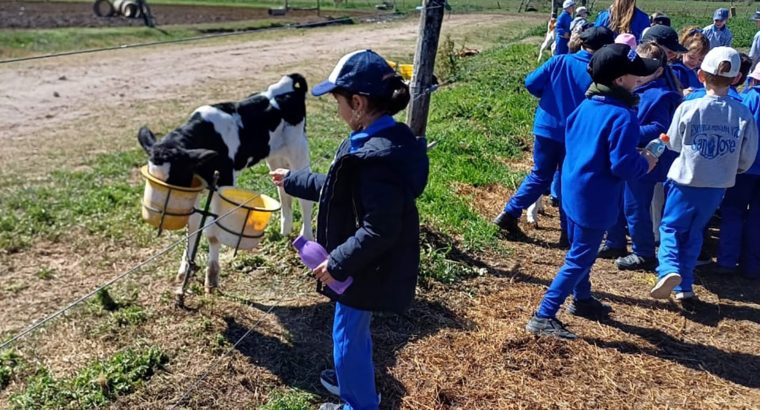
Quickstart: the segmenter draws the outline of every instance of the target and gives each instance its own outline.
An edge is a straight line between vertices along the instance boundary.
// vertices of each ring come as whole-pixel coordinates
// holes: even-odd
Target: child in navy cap
[[[710,49],[721,46],[731,47],[733,38],[733,34],[726,24],[729,17],[729,10],[725,8],[720,8],[715,10],[713,18],[714,23],[706,27],[702,30],[704,35],[707,37],[710,44]]]
[[[693,273],[703,240],[703,230],[718,207],[727,189],[735,184],[736,174],[746,172],[755,161],[758,144],[757,127],[751,113],[746,106],[728,96],[729,87],[740,77],[741,58],[736,50],[728,47],[716,47],[709,52],[702,63],[699,78],[705,85],[707,95],[701,98],[684,102],[677,109],[668,132],[669,138],[669,148],[680,153],[668,172],[666,185],[667,197],[660,230],[658,281],[649,293],[653,298],[666,299],[675,291],[675,299],[688,304],[694,297],[693,286],[694,278]]]
[[[523,210],[527,209],[549,189],[555,172],[561,166],[565,153],[565,120],[584,99],[584,94],[591,82],[587,67],[595,50],[613,42],[612,32],[604,27],[591,27],[580,33],[583,49],[574,54],[569,54],[553,57],[529,75],[525,81],[526,88],[533,95],[540,98],[534,121],[534,167],[494,221],[503,230],[513,239],[524,239],[525,235],[519,227],[518,222]],[[560,207],[560,214],[563,236],[561,242],[566,241],[564,225],[564,214]],[[561,187],[557,187],[557,195],[561,197]]]
[[[635,108],[639,100],[633,91],[641,81],[641,77],[655,73],[661,66],[660,61],[640,58],[629,46],[622,44],[610,44],[597,51],[592,58],[589,66],[593,82],[586,93],[586,98],[568,119],[566,130],[566,155],[562,170],[562,204],[567,216],[567,226],[571,247],[562,266],[546,292],[540,306],[526,326],[527,331],[536,335],[572,339],[576,337],[555,317],[568,294],[573,293],[573,301],[567,310],[574,315],[594,319],[606,316],[612,308],[592,296],[591,291],[590,272],[605,232],[617,220],[619,210],[616,204],[622,193],[625,180],[639,178],[655,167],[658,159],[648,152],[639,153],[636,148],[641,137]]]
[[[315,277],[324,285],[353,278],[353,283],[340,295],[333,293],[327,285],[319,288],[336,303],[333,332],[335,370],[324,370],[320,378],[323,385],[344,401],[344,405],[325,403],[320,409],[378,409],[379,399],[375,385],[370,326],[372,311],[403,312],[412,301],[416,287],[420,259],[419,218],[415,200],[423,191],[428,177],[428,161],[424,139],[415,137],[405,124],[396,122],[392,116],[405,108],[410,99],[408,87],[382,57],[370,50],[360,50],[342,57],[327,80],[315,86],[312,92],[316,97],[330,92],[336,101],[339,115],[350,127],[351,133],[341,144],[326,175],[313,173],[309,169],[293,170],[277,169],[271,173],[274,183],[293,196],[319,202],[317,221],[317,240],[330,254],[329,258],[314,270]]]

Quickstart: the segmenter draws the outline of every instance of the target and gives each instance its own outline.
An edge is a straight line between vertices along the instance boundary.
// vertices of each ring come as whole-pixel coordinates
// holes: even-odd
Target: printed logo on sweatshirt
[[[727,154],[731,154],[735,152],[737,147],[737,142],[734,137],[717,134],[710,134],[702,133],[694,136],[694,141],[692,147],[703,157],[710,160]]]

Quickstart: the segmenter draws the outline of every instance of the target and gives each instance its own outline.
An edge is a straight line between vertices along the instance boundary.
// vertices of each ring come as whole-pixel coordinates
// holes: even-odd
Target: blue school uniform
[[[283,188],[289,195],[319,202],[317,221],[317,241],[330,252],[328,270],[334,278],[341,281],[352,276],[353,282],[342,295],[337,295],[326,286],[320,291],[336,302],[333,330],[334,361],[341,397],[345,402],[344,409],[378,409],[379,401],[375,386],[370,324],[373,311],[403,312],[413,300],[419,269],[419,218],[415,200],[423,191],[428,177],[428,161],[424,139],[417,139],[407,125],[398,123],[390,116],[382,116],[362,131],[354,132],[341,144],[327,174],[312,173],[308,169],[290,172],[284,180]]]
[[[728,189],[720,208],[721,212],[721,218],[719,248],[717,262],[722,267],[733,269],[738,266],[745,275],[752,277],[760,277],[760,153],[753,165],[746,173],[737,175],[735,186]],[[744,103],[750,110],[756,122],[760,124],[760,86],[749,87],[743,94]]]
[[[567,154],[562,169],[562,204],[567,214],[568,233],[572,245],[566,256],[565,262],[547,291],[536,314],[542,318],[554,317],[567,296],[573,291],[576,301],[591,298],[589,275],[605,231],[614,223],[618,216],[619,208],[610,205],[621,196],[625,180],[642,177],[647,171],[647,161],[637,152],[636,147],[641,137],[635,110],[618,98],[607,95],[594,95],[583,101],[568,119],[566,138]]]
[[[634,35],[637,41],[640,42],[644,30],[651,25],[650,23],[648,15],[639,9],[635,7],[634,15],[630,25],[630,33]],[[609,28],[609,25],[611,21],[610,10],[608,9],[600,12],[595,22],[595,26],[604,26]],[[614,32],[615,36],[621,33]]]
[[[683,88],[691,88],[695,90],[704,88],[704,85],[699,81],[696,70],[693,70],[686,66],[680,61],[678,61],[670,65],[673,71],[673,72],[678,79],[681,84]]]
[[[606,247],[614,249],[621,249],[626,248],[626,230],[630,234],[633,247],[633,253],[645,259],[653,259],[655,255],[655,242],[650,209],[656,183],[665,181],[670,166],[677,156],[675,152],[666,150],[659,159],[657,165],[651,172],[639,179],[626,181],[626,185],[621,204],[624,211],[614,226],[607,231]],[[667,132],[674,112],[682,100],[682,96],[671,89],[663,78],[659,78],[640,87],[634,91],[640,98],[637,115],[640,125],[641,138],[638,142],[638,147],[643,148],[652,140]]]
[[[557,55],[567,54],[569,51],[568,45],[569,41],[569,37],[571,30],[572,16],[564,9],[557,18],[555,29],[555,50],[554,54]],[[566,39],[565,35],[569,36]]]
[[[704,97],[707,95],[706,91],[704,87],[696,90],[684,97],[684,101],[689,101]],[[741,94],[737,90],[734,86],[729,87],[728,96],[729,97],[739,102],[743,102],[743,98]]]
[[[592,54],[582,49],[576,53],[554,56],[527,77],[525,83],[527,90],[533,95],[540,98],[534,121],[534,167],[516,192],[505,206],[504,211],[518,219],[524,211],[549,189],[555,172],[560,169],[565,153],[565,120],[585,98],[585,93],[592,81],[587,71]],[[564,212],[560,209],[561,223],[564,231],[565,221]],[[559,186],[556,193],[561,197],[561,186]]]

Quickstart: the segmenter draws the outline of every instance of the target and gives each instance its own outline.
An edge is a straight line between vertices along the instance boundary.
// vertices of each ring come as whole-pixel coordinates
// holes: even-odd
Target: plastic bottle
[[[293,243],[294,248],[298,251],[300,257],[303,262],[309,269],[314,270],[329,257],[329,253],[317,242],[307,240],[302,236],[298,236]],[[352,283],[354,278],[350,277],[344,281],[334,281],[332,284],[328,285],[336,294],[341,295]]]
[[[659,158],[665,151],[669,142],[669,137],[666,133],[662,133],[659,138],[654,139],[647,144],[645,148],[647,150],[651,153],[656,157]]]

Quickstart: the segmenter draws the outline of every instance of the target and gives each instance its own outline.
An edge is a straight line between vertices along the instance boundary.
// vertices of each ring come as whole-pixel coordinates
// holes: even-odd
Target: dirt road
[[[175,100],[176,119],[182,118],[196,106],[223,98],[236,99],[258,90],[286,72],[296,71],[304,73],[312,84],[324,77],[341,55],[358,48],[372,48],[388,56],[409,58],[413,55],[419,20],[411,18],[400,21],[300,31],[279,31],[191,43],[129,49],[8,64],[0,66],[0,152],[0,162],[11,164],[22,158],[36,157],[44,150],[44,157],[57,159],[70,166],[72,158],[125,146],[120,144],[122,138],[134,139],[134,132],[143,123],[149,123],[157,102]],[[518,17],[503,15],[450,15],[444,21],[444,32],[466,33],[490,29],[516,21]]]

